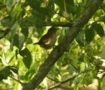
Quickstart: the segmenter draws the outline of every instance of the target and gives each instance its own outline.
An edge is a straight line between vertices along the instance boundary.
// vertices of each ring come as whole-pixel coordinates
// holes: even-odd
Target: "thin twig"
[[[19,83],[23,86],[25,84],[23,83],[19,80],[11,76],[8,76]]]
[[[57,83],[58,81],[55,80],[47,76],[46,77],[52,81]]]
[[[105,14],[105,9],[101,6],[100,7]]]
[[[78,69],[70,62],[69,62],[76,71],[78,72]]]
[[[47,89],[43,89],[46,90],[51,90],[62,85],[63,84],[73,79],[81,74],[89,72],[94,70],[96,69],[89,69],[82,72],[78,73],[75,73],[75,74],[71,76],[59,83],[52,86]]]

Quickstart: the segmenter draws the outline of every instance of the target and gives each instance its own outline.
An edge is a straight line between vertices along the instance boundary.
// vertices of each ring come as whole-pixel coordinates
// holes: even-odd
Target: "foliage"
[[[33,43],[38,41],[43,34],[47,32],[48,26],[43,26],[43,22],[47,21],[62,22],[66,22],[75,20],[76,18],[80,16],[84,9],[85,8],[87,7],[90,2],[90,0],[59,0],[46,0],[0,0],[0,33],[0,37],[4,37],[0,40],[0,78],[1,84],[0,88],[8,88],[8,90],[12,87],[12,90],[20,90],[20,88],[22,88],[23,83],[26,83],[32,79],[33,75],[35,75],[38,70],[40,66],[48,56],[52,49],[47,51],[37,45],[34,46]],[[84,27],[70,46],[71,47],[69,51],[64,53],[64,54],[55,64],[51,69],[49,73],[36,90],[40,90],[51,87],[55,84],[62,82],[62,81],[78,72],[82,74],[79,74],[79,75],[63,84],[63,86],[58,86],[60,87],[53,89],[56,90],[60,90],[64,88],[65,87],[69,88],[71,87],[75,87],[75,90],[77,90],[83,85],[88,85],[92,83],[96,78],[98,81],[98,86],[99,90],[103,90],[105,87],[105,78],[103,74],[103,76],[99,78],[98,75],[99,73],[104,74],[105,68],[101,65],[104,64],[104,54],[100,52],[104,52],[105,44],[105,8],[105,1],[104,1],[98,10]],[[58,27],[60,31],[56,32],[58,37],[56,43],[57,46],[69,30],[70,28],[69,26],[67,27]],[[10,30],[6,36],[4,35],[6,31],[1,30],[5,27],[9,27],[11,29]],[[89,71],[82,73],[80,72],[82,72],[89,69],[91,71]]]

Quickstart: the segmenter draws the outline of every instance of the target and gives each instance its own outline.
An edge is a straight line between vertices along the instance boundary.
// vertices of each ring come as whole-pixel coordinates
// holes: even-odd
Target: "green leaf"
[[[12,7],[16,4],[17,0],[6,0],[6,4],[9,10],[13,8]]]
[[[33,0],[26,0],[27,2],[31,7],[32,8],[35,10],[39,10],[37,9],[40,8],[40,4],[42,4],[38,1],[40,0],[35,0],[33,3]]]
[[[3,32],[3,31],[0,30],[0,39],[4,37],[5,36]]]
[[[94,27],[96,31],[99,36],[102,37],[104,36],[104,31],[103,27],[99,24],[94,24],[93,27],[94,25],[93,29]]]
[[[79,63],[81,62],[84,62],[84,55],[81,55],[81,57],[80,55],[78,59]]]
[[[66,6],[64,8],[64,1],[62,0],[59,2],[59,0],[54,0],[54,1],[60,8],[60,10],[61,8],[64,12],[66,7],[68,13],[69,11],[70,13],[71,9],[70,7],[73,5],[74,5],[74,1],[72,0],[68,1],[70,0],[65,0],[65,2]]]
[[[101,83],[101,87],[104,88],[105,88],[105,77],[103,77]],[[102,90],[104,90],[103,88]]]
[[[99,19],[99,21],[100,21],[104,22],[105,20],[105,13],[101,15]]]
[[[0,39],[4,37],[9,33],[10,29],[9,28],[5,28],[2,30],[0,30]]]
[[[70,65],[69,64],[68,69],[70,74],[73,74],[75,71],[74,67]]]
[[[26,39],[26,38],[21,32],[19,33],[14,35],[13,40],[14,40],[13,45],[18,47],[20,50],[22,48],[24,43]]]
[[[29,28],[25,27],[21,29],[23,30],[21,32],[25,35],[23,36],[28,37],[28,29]]]
[[[91,71],[90,74],[90,76],[94,78],[97,77],[98,72],[96,71]]]
[[[19,52],[22,57],[23,55],[23,61],[26,67],[29,69],[32,62],[32,59],[30,51],[26,48],[25,49]]]
[[[10,70],[11,70],[16,74],[18,74],[17,68],[13,66],[10,66]]]
[[[87,73],[84,78],[83,83],[84,84],[88,85],[92,83],[92,78],[89,73]]]
[[[6,78],[11,74],[10,67],[11,66],[8,66],[6,67],[1,70],[0,71],[0,81],[4,79],[8,79]]]
[[[21,4],[19,4],[15,6],[15,9],[14,7],[11,13],[12,21],[18,20],[20,17],[21,15],[22,17],[22,11],[21,7],[22,9]],[[23,9],[24,11],[24,8]]]
[[[10,27],[11,25],[11,17],[10,16],[6,16],[8,17],[4,17],[1,21],[1,24],[5,27]]]
[[[80,46],[84,46],[84,33],[80,32],[76,38],[76,40]]]
[[[86,29],[85,32],[86,42],[89,43],[92,41],[95,35],[94,29],[90,28],[91,29]]]
[[[47,5],[46,8],[48,8],[50,10],[54,10],[54,1],[53,0],[49,0]]]
[[[2,2],[1,0],[0,2],[0,10],[1,10],[6,7]]]
[[[80,71],[84,71],[86,67],[85,63],[83,61],[80,65]]]
[[[32,69],[30,70],[26,73],[24,77],[28,80],[32,78],[32,76],[36,73],[35,70],[36,69]]]

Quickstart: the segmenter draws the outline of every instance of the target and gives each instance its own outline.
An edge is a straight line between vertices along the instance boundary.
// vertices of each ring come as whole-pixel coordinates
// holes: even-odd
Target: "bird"
[[[34,44],[34,45],[37,44],[41,47],[47,50],[47,49],[51,49],[55,44],[57,35],[56,34],[56,33],[58,29],[54,27],[50,27],[52,28],[49,28],[47,33],[41,37],[39,41],[35,43]]]

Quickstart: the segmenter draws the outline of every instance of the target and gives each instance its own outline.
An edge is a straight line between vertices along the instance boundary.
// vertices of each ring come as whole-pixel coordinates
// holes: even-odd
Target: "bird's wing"
[[[48,39],[43,40],[43,43],[47,45],[49,45],[51,43],[51,39],[50,38],[46,38]]]
[[[51,42],[50,36],[47,35],[46,37],[46,35],[41,38],[43,38],[42,42],[47,45],[49,45]]]

